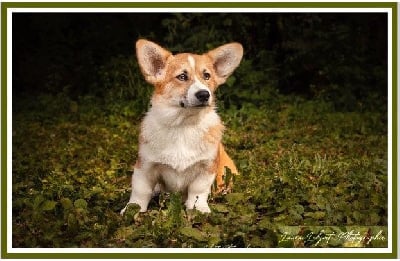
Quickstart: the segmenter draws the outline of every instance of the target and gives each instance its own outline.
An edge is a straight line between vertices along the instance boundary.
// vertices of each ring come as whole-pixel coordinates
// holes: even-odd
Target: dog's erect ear
[[[218,84],[223,84],[226,80],[233,72],[239,64],[242,58],[243,54],[243,49],[241,44],[237,43],[229,43],[231,44],[226,44],[219,47],[208,52],[207,54],[213,61],[214,69],[217,75],[217,80]]]
[[[140,66],[142,72],[146,80],[150,83],[154,84],[163,80],[165,76],[166,62],[171,53],[153,42],[141,39],[136,42],[136,51],[138,62]]]

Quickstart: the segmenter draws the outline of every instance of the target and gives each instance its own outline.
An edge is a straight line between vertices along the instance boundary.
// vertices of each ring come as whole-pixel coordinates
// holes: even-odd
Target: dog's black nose
[[[210,95],[209,91],[205,90],[201,90],[197,92],[196,91],[195,95],[197,99],[201,102],[207,102],[209,99]]]

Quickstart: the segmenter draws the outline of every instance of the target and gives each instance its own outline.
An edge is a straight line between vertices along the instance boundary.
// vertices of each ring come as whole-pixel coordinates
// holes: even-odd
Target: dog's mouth
[[[198,108],[207,107],[211,106],[207,103],[203,103],[205,104],[200,104],[192,107]]]
[[[207,107],[208,107],[211,105],[207,102],[200,103],[198,104],[193,104],[195,105],[188,104],[183,101],[179,101],[181,102],[179,104],[181,108],[195,108],[199,109]]]

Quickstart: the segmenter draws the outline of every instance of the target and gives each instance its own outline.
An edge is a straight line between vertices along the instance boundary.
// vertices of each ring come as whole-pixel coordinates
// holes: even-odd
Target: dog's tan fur
[[[210,212],[207,201],[213,182],[217,180],[217,192],[226,189],[224,178],[225,168],[229,168],[234,175],[238,173],[236,166],[225,150],[221,142],[224,126],[215,110],[215,98],[214,93],[217,87],[224,82],[239,64],[243,54],[242,46],[237,43],[232,43],[221,46],[202,55],[184,53],[173,55],[168,51],[156,44],[146,40],[140,40],[136,43],[137,57],[141,70],[146,80],[155,87],[151,102],[152,106],[143,120],[139,140],[139,156],[132,177],[132,194],[128,203],[137,203],[141,208],[142,212],[147,210],[147,205],[156,187],[166,191],[179,191],[184,193],[185,204],[188,209],[197,209],[203,212]]]

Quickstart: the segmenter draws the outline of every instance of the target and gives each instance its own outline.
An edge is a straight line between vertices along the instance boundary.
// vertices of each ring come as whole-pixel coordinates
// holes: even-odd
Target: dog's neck
[[[202,108],[183,108],[179,106],[168,106],[161,104],[156,103],[152,105],[147,114],[152,116],[158,123],[167,127],[180,127],[200,125],[209,118],[211,118],[214,120],[219,119],[219,117],[215,111],[215,106],[210,106]]]

